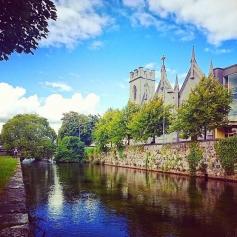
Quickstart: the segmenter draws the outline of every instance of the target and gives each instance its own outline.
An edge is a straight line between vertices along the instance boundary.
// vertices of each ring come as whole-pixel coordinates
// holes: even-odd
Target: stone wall
[[[190,146],[190,142],[181,143],[161,145],[128,146],[123,150],[118,151],[116,150],[112,151],[98,155],[94,155],[91,159],[95,162],[99,162],[104,164],[135,168],[158,171],[180,174],[188,175],[190,174],[188,161],[187,160],[187,155],[189,154]],[[206,176],[214,178],[218,178],[232,180],[237,180],[237,175],[229,176],[225,176],[225,173],[216,154],[214,146],[216,141],[207,141],[205,142],[200,142],[199,145],[202,150],[203,154],[203,159],[199,163],[196,174],[198,176]]]
[[[29,225],[28,212],[26,206],[26,202],[25,191],[22,174],[20,161],[18,159],[17,169],[14,175],[11,179],[7,187],[3,191],[0,195],[0,237],[27,237],[31,236],[30,231]]]

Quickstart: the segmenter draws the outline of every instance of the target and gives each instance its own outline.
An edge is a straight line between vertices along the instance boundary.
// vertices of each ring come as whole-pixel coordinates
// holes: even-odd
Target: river
[[[237,184],[213,180],[206,181],[201,178],[194,179],[188,177],[178,176],[118,167],[71,164],[49,164],[40,162],[23,166],[23,174],[27,197],[27,204],[31,218],[32,227],[36,237],[126,237],[199,237],[231,237],[237,236]]]

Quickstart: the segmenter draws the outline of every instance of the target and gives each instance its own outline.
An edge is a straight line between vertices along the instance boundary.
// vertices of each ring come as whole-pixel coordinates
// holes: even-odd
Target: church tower
[[[130,82],[129,80],[130,88],[130,101],[140,105],[153,98],[155,91],[155,71],[153,70],[145,69],[142,67],[138,67],[140,68],[133,70],[135,71],[130,72]]]

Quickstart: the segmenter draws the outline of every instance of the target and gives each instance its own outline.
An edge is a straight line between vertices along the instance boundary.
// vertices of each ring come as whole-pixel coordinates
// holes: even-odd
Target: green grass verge
[[[9,156],[2,156],[4,157],[0,157],[0,193],[5,186],[9,180],[10,178],[14,173],[16,169],[17,161],[17,160]]]

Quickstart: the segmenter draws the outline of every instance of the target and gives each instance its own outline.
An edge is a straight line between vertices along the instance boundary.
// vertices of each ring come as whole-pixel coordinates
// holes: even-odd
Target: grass
[[[17,160],[9,156],[2,156],[4,157],[0,157],[0,193],[5,186],[9,180],[10,178],[14,173],[16,169],[17,161]]]

